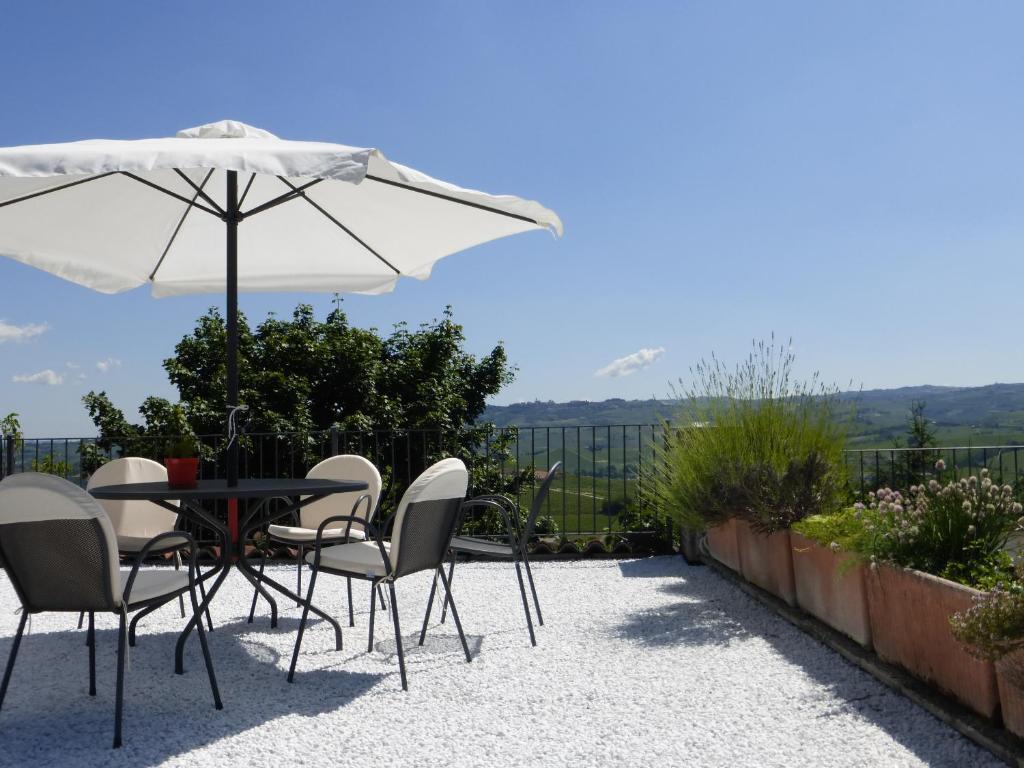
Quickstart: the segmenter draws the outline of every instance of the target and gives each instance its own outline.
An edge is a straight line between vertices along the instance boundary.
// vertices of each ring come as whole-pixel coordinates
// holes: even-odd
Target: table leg
[[[214,579],[213,584],[203,597],[199,613],[190,618],[176,641],[175,656],[175,673],[180,675],[184,673],[183,660],[185,642],[197,623],[208,610],[209,605],[226,577],[230,568],[232,549],[230,533],[225,526],[207,515],[200,509],[187,504],[182,504],[182,513],[194,518],[199,523],[216,531],[221,539],[221,555],[214,567],[198,577],[198,582],[203,583],[209,579]]]
[[[298,604],[304,604],[305,600],[300,596],[294,593],[264,573],[259,575],[251,566],[245,554],[243,543],[240,547],[239,556],[235,564],[243,574],[265,597],[272,604],[272,627],[276,625],[276,606],[270,596],[259,585],[271,587],[279,593],[293,600]],[[267,505],[272,499],[264,499],[251,513],[247,515],[241,527],[240,532],[242,543],[246,540],[250,531],[259,526],[253,523],[259,511]],[[340,625],[335,619],[315,606],[310,605],[309,610],[332,625],[335,633],[336,650],[342,650],[342,633]],[[304,500],[303,504],[294,506],[302,506],[323,497],[312,496]],[[288,509],[281,513],[286,514]]]

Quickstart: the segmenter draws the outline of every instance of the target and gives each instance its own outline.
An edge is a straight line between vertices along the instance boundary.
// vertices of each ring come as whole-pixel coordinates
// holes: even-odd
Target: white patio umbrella
[[[328,143],[284,140],[240,122],[228,120],[179,131],[175,138],[88,141],[0,148],[0,253],[97,291],[116,294],[148,283],[154,296],[227,292],[227,404],[238,406],[237,353],[237,291],[296,291],[378,293],[391,291],[401,276],[426,279],[439,258],[491,240],[534,229],[546,229],[560,237],[563,228],[556,214],[533,201],[461,188],[386,159],[379,150]],[[229,485],[237,483],[237,443],[231,439],[227,465]]]

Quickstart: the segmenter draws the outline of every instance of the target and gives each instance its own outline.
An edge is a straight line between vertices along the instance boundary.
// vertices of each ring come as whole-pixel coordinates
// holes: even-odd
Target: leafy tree
[[[510,453],[514,430],[492,437],[492,425],[478,422],[488,399],[515,377],[501,343],[480,359],[464,350],[465,334],[448,306],[440,319],[411,330],[402,322],[386,337],[374,330],[353,327],[339,305],[322,322],[315,318],[312,306],[299,304],[288,321],[271,314],[253,330],[244,315],[239,316],[239,399],[251,409],[245,445],[253,455],[272,449],[278,471],[299,473],[326,454],[323,431],[336,426],[343,442],[340,450],[367,453],[384,470],[394,465],[391,494],[399,493],[406,480],[439,456],[456,455],[472,467],[474,487],[495,491],[514,490],[522,478],[502,478],[499,461]],[[215,307],[198,319],[194,330],[176,345],[174,357],[164,360],[164,367],[181,400],[177,405],[158,397],[148,397],[139,410],[145,423],[132,425],[103,392],[90,392],[83,400],[100,433],[99,447],[148,456],[161,437],[189,431],[199,435],[223,435],[226,412],[226,323]],[[479,449],[487,440],[490,461],[481,460]]]

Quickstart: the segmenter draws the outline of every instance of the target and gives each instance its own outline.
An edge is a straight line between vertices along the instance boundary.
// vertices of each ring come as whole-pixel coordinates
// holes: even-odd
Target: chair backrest
[[[395,576],[402,576],[422,570],[437,568],[442,562],[450,544],[460,507],[465,497],[468,484],[468,472],[463,462],[455,458],[448,458],[436,463],[424,471],[405,492],[400,502],[395,516],[389,555]]]
[[[177,522],[177,514],[147,500],[97,500],[106,512],[118,536],[133,537],[148,539],[158,534],[174,530]],[[90,477],[87,483],[87,489],[117,484],[167,481],[167,469],[160,463],[142,457],[127,457],[110,461],[97,469]]]
[[[102,507],[84,490],[65,479],[51,475],[31,472],[10,476],[0,486],[0,557],[25,610],[32,612],[51,610],[56,611],[115,610],[121,604],[117,541],[111,523]]]
[[[522,534],[522,544],[528,544],[530,535],[532,536],[536,520],[547,497],[550,488],[555,478],[562,468],[562,462],[560,460],[551,466],[542,484],[535,495]]]
[[[355,492],[332,494],[299,510],[299,520],[301,528],[316,529],[324,519],[336,515],[353,515],[365,519],[374,511],[379,500],[382,484],[380,473],[372,462],[359,455],[340,455],[325,459],[312,468],[305,476],[309,479],[352,480],[367,482],[368,490]],[[364,494],[370,495],[370,505],[363,501],[353,513],[353,505]],[[352,530],[362,530],[363,526],[353,523]],[[338,528],[345,528],[345,523],[338,523]]]

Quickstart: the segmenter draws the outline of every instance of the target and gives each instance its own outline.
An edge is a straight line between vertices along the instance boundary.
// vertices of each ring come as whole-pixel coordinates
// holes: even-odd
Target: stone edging
[[[1013,768],[1024,768],[1024,740],[989,722],[900,669],[881,660],[875,654],[801,610],[790,606],[778,598],[757,587],[708,556],[702,560],[707,566],[795,626],[838,653],[848,661],[864,670],[881,682],[923,708],[939,720],[948,725]]]

